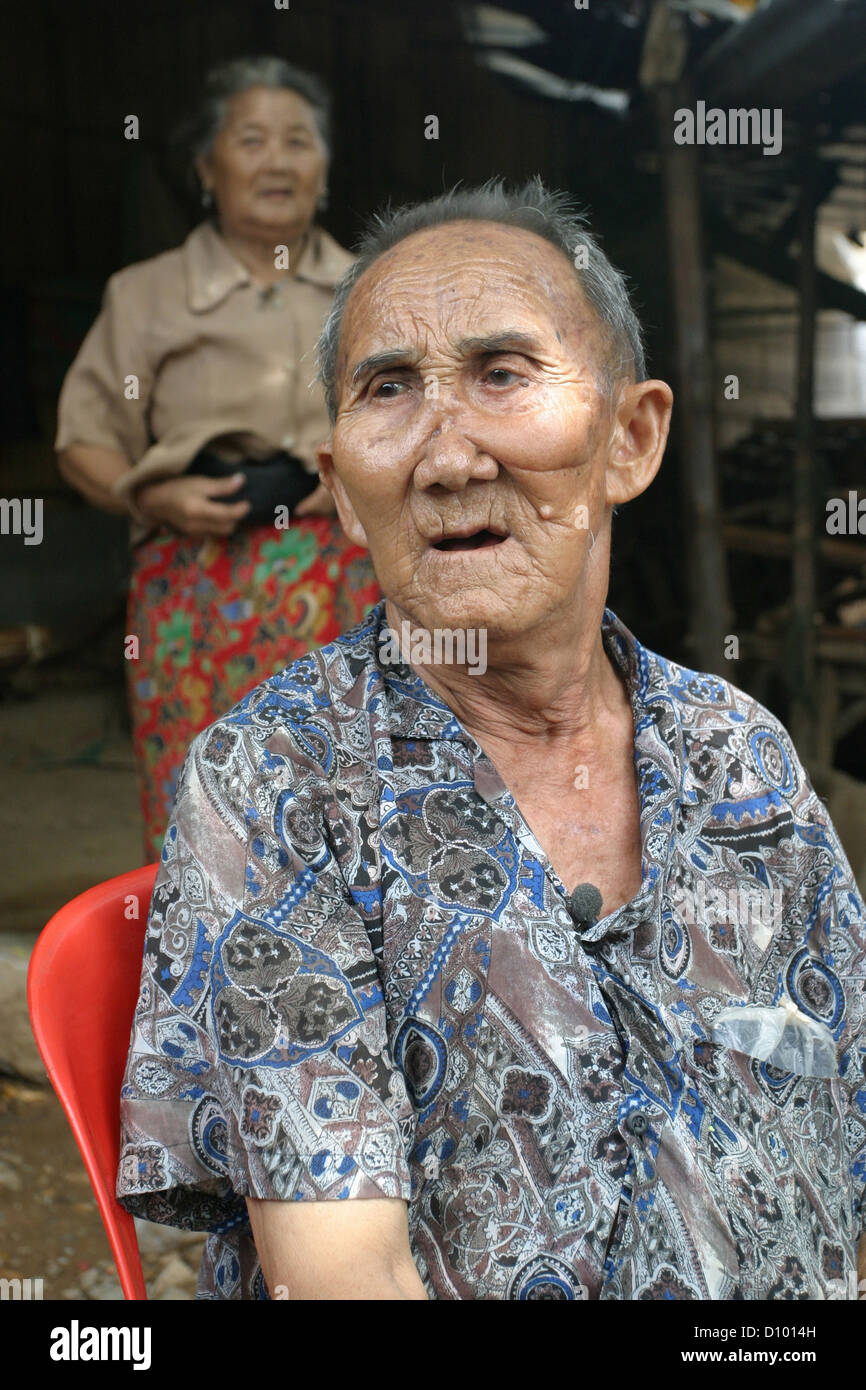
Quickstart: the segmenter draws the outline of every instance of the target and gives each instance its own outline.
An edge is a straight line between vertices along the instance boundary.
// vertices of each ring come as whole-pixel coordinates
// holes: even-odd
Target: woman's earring
[[[328,206],[328,192],[327,188],[324,188],[317,199],[317,208],[320,212],[326,210]]]
[[[210,209],[213,205],[214,200],[212,191],[206,188],[203,188],[201,194],[201,203],[203,208]]]

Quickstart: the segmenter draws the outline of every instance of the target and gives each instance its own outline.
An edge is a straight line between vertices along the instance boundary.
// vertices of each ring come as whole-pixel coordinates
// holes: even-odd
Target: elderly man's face
[[[569,262],[554,246],[531,233],[491,223],[461,222],[414,234],[377,260],[357,283],[344,316],[337,372],[338,411],[331,447],[319,451],[322,473],[335,492],[344,527],[353,538],[368,545],[383,592],[405,614],[423,626],[486,626],[492,635],[517,635],[580,595],[593,532],[607,523],[606,507],[627,497],[610,489],[606,466],[619,438],[615,413],[602,385],[604,345],[597,320],[584,300]]]

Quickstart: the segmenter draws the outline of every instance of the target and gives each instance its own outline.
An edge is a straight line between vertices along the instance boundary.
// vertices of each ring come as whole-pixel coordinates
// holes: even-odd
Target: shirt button
[[[640,1137],[645,1133],[648,1127],[648,1120],[645,1114],[639,1111],[634,1111],[625,1119],[626,1127],[633,1136]]]

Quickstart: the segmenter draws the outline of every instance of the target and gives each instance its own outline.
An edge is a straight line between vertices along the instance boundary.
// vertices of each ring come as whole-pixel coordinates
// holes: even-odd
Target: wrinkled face
[[[240,234],[267,235],[271,229],[275,236],[302,231],[312,220],[326,177],[326,155],[309,103],[296,92],[255,87],[237,95],[229,102],[225,122],[216,137],[209,155],[197,164],[205,187],[212,190],[224,231]]]
[[[604,346],[600,328],[564,255],[541,237],[502,225],[467,221],[415,233],[377,260],[358,281],[344,315],[337,369],[338,410],[330,452],[320,456],[323,476],[332,483],[346,531],[369,547],[383,593],[402,613],[423,626],[485,626],[493,637],[523,633],[559,608],[579,601],[591,539],[605,513],[605,461],[611,442],[611,405],[600,385]]]

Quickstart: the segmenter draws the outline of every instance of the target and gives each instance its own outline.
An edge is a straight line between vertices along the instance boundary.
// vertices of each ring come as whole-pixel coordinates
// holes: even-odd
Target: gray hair
[[[493,179],[476,188],[454,188],[430,200],[393,209],[389,206],[372,218],[355,249],[358,257],[339,283],[318,343],[319,371],[332,424],[336,417],[336,363],[343,317],[351,292],[365,271],[388,250],[412,234],[458,220],[486,221],[530,231],[546,239],[563,253],[574,266],[575,277],[605,332],[604,386],[609,390],[623,375],[640,382],[647,377],[641,327],[630,298],[626,277],[613,266],[588,228],[588,218],[567,193],[547,189],[538,175],[521,187],[508,188],[502,179]]]
[[[193,160],[209,153],[216,137],[225,123],[228,105],[232,98],[255,87],[263,87],[274,90],[282,89],[295,92],[307,101],[312,109],[316,130],[328,155],[330,151],[331,127],[331,107],[329,91],[320,78],[275,56],[255,56],[231,60],[210,69],[205,78],[204,93],[199,108],[181,133]]]

